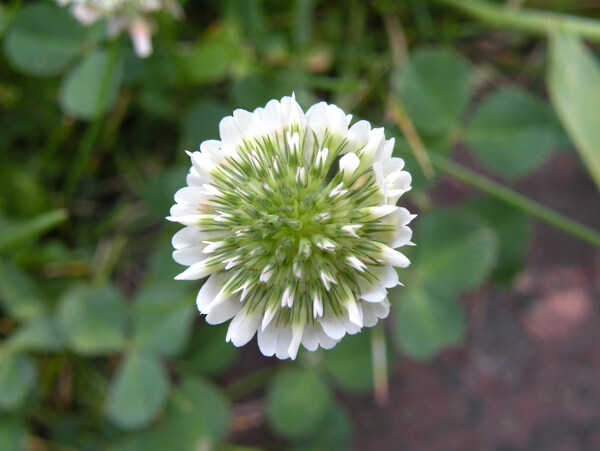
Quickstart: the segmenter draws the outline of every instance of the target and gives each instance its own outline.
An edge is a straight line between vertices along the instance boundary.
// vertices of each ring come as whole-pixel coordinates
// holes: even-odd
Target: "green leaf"
[[[426,134],[437,135],[445,135],[451,132],[458,124],[470,100],[470,68],[469,63],[453,51],[445,49],[428,49],[415,52],[407,64],[402,67],[395,80],[398,93],[404,102],[407,112],[419,130]]]
[[[324,352],[324,365],[327,372],[339,386],[349,391],[356,392],[364,392],[373,389],[373,378],[371,344],[370,334],[367,330],[362,333],[347,336],[333,348]]]
[[[420,221],[416,230],[414,241],[419,245],[415,248],[414,261],[414,267],[418,268],[417,277],[420,283],[426,288],[436,291],[458,292],[474,288],[486,278],[492,270],[496,261],[497,251],[497,239],[493,231],[475,217],[458,210],[454,211],[439,211],[429,214]]]
[[[44,314],[45,307],[41,292],[33,280],[25,273],[16,267],[8,263],[4,263],[0,262],[0,292],[2,304],[11,318],[22,321],[38,317]]]
[[[560,129],[547,104],[532,94],[516,88],[505,88],[496,91],[485,97],[477,109],[466,131],[465,138],[468,145],[482,163],[488,168],[508,178],[519,178],[535,170],[550,152],[560,144]]]
[[[13,8],[7,8],[0,4],[0,38],[2,37],[11,23],[13,19],[15,14]]]
[[[67,212],[63,209],[58,209],[40,214],[30,219],[24,220],[8,225],[0,225],[0,253],[13,249],[22,245],[57,227],[67,219]]]
[[[230,428],[230,411],[228,401],[219,389],[212,384],[202,379],[188,376],[182,382],[178,389],[173,390],[172,398],[167,409],[164,433],[171,437],[177,437],[177,448],[183,450],[199,449],[199,443],[204,442],[207,438],[213,443],[217,443],[223,440],[228,435]]]
[[[267,399],[267,416],[269,424],[275,433],[285,438],[297,438],[306,437],[316,430],[331,408],[331,393],[319,375],[313,371],[302,369],[293,369],[278,373],[273,379]]]
[[[36,381],[36,370],[35,363],[29,356],[6,353],[0,359],[0,410],[9,410],[14,409],[22,405],[26,397],[33,387]]]
[[[416,285],[407,289],[395,290],[393,295],[394,335],[398,348],[414,359],[425,360],[432,358],[439,352],[449,347],[458,345],[463,342],[466,332],[466,322],[461,306],[451,293],[442,291],[434,293]]]
[[[486,224],[494,230],[499,240],[497,263],[492,276],[499,282],[509,284],[523,266],[527,250],[532,238],[532,226],[530,218],[524,213],[498,200],[488,197],[481,197],[472,200],[466,205],[467,209],[484,220]]]
[[[228,324],[212,325],[203,324],[195,327],[184,359],[189,363],[194,371],[211,376],[217,376],[223,374],[236,360],[240,349],[225,341]]]
[[[78,119],[94,119],[108,109],[114,104],[118,93],[121,77],[121,68],[122,64],[118,61],[113,64],[111,57],[106,50],[100,50],[86,57],[62,82],[59,101],[64,111]]]
[[[189,295],[188,287],[175,281],[152,283],[144,285],[137,294],[134,306],[133,324],[134,330],[133,341],[138,347],[169,356],[175,356],[182,350],[189,338],[191,326],[196,315],[195,300]]]
[[[201,84],[214,82],[222,80],[229,74],[231,65],[238,51],[228,42],[225,33],[220,33],[208,37],[199,42],[189,49],[180,55],[180,65],[182,71],[188,79],[192,82]]]
[[[60,301],[57,312],[57,321],[68,343],[73,350],[82,354],[93,355],[107,354],[120,351],[123,347],[125,342],[124,330],[126,318],[126,314],[121,295],[113,286],[108,285],[100,288],[95,288],[84,286],[78,286],[69,291]]]
[[[39,4],[26,7],[19,11],[5,39],[4,47],[8,60],[12,66],[25,73],[36,75],[55,75],[61,73],[74,58],[81,52],[84,42],[85,34],[83,28],[67,11],[53,6]]]
[[[220,102],[214,99],[203,99],[193,103],[186,113],[182,122],[181,133],[181,147],[190,151],[198,151],[200,145],[204,140],[211,139],[219,139],[219,122],[223,117],[233,113]]]
[[[9,350],[13,352],[57,351],[63,346],[64,339],[53,317],[42,317],[33,320],[23,325],[9,337],[6,344]]]
[[[148,429],[123,437],[108,447],[108,451],[184,451],[204,449],[223,449],[213,446],[225,438],[229,431],[230,415],[228,401],[217,388],[202,379],[186,376],[179,388],[173,388],[169,402],[160,422]]]
[[[550,97],[560,120],[571,138],[581,157],[597,186],[600,190],[600,115],[598,111],[600,103],[600,67],[593,55],[584,45],[577,36],[560,31],[555,31],[550,36],[550,57],[547,76]]]
[[[340,406],[334,406],[330,411],[319,427],[307,441],[297,446],[293,446],[289,451],[330,451],[349,450],[353,449],[352,445],[352,441],[354,434],[354,428],[347,412]]]
[[[107,402],[107,415],[110,420],[120,427],[126,429],[138,429],[149,425],[157,416],[164,406],[169,390],[169,382],[165,368],[156,355],[150,353],[135,351],[126,356],[117,370],[110,387]]]
[[[26,423],[21,418],[3,415],[4,416],[0,416],[0,449],[4,450],[19,451],[25,451],[27,449],[27,441],[28,429]]]

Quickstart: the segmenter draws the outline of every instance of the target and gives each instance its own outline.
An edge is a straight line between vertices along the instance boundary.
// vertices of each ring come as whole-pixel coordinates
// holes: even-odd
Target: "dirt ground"
[[[509,289],[485,288],[464,299],[471,325],[467,344],[460,349],[446,351],[430,364],[424,365],[405,359],[398,361],[390,381],[390,402],[381,409],[369,398],[345,398],[357,428],[356,450],[402,450],[413,451],[480,450],[507,451],[511,450],[570,451],[600,450],[600,315],[598,302],[600,290],[600,251],[537,221],[534,240],[526,258],[525,269]],[[596,190],[573,154],[561,154],[552,158],[538,174],[520,183],[517,188],[534,199],[596,229],[600,229],[600,204]],[[469,188],[448,181],[439,192],[449,203]]]

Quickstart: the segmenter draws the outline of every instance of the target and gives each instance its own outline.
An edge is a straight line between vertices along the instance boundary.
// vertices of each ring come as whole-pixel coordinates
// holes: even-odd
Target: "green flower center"
[[[380,266],[377,256],[385,240],[379,236],[393,230],[371,214],[369,208],[379,205],[378,196],[379,189],[370,167],[340,170],[339,162],[347,142],[327,135],[322,143],[309,144],[300,130],[285,130],[282,142],[267,136],[260,141],[244,142],[235,158],[230,157],[211,171],[212,185],[219,192],[211,198],[211,203],[201,206],[204,216],[198,225],[215,236],[206,264],[218,267],[217,273],[228,273],[224,288],[228,294],[239,293],[248,311],[277,311],[277,321],[291,322],[303,317],[309,323],[329,308],[337,315],[343,314],[345,304],[349,298],[356,299],[360,293],[359,282],[361,278],[372,282],[376,280],[370,269]],[[324,305],[320,312],[315,311],[315,297]]]

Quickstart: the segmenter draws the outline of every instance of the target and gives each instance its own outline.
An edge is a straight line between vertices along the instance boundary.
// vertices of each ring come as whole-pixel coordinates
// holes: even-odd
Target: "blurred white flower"
[[[176,279],[199,279],[209,276],[197,296],[197,307],[211,325],[231,320],[226,339],[241,347],[257,334],[259,347],[264,355],[295,359],[300,343],[309,350],[333,347],[346,333],[354,334],[388,316],[390,306],[386,290],[399,284],[395,267],[408,267],[409,261],[397,248],[411,244],[411,230],[407,225],[414,217],[405,208],[394,206],[400,196],[410,189],[411,175],[403,169],[403,159],[391,157],[395,139],[385,140],[383,129],[373,129],[367,121],[359,121],[349,128],[351,117],[336,106],[320,102],[304,113],[293,96],[273,101],[251,113],[240,108],[220,122],[220,140],[204,141],[199,152],[189,153],[192,163],[186,186],[177,192],[169,219],[187,226],[173,236],[174,260],[189,267]]]
[[[151,25],[148,18],[149,14],[163,9],[167,10],[176,17],[181,16],[181,9],[175,0],[56,0],[60,6],[72,5],[71,12],[82,24],[87,25],[91,24],[102,18],[107,18],[109,35],[114,36],[124,30],[128,30],[137,55],[143,58],[152,54]]]

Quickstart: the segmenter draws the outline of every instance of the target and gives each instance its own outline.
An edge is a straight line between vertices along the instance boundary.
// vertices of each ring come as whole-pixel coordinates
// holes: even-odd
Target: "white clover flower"
[[[147,16],[151,13],[164,9],[168,10],[176,17],[181,16],[181,11],[177,3],[173,0],[56,0],[61,7],[72,3],[71,11],[75,18],[85,25],[91,24],[103,17],[107,19],[109,35],[114,36],[126,29],[129,31],[136,53],[140,58],[148,57],[152,52],[151,27]]]
[[[395,139],[386,140],[382,128],[372,129],[367,121],[362,120],[349,127],[351,117],[336,106],[320,102],[304,113],[293,96],[270,102],[252,113],[239,109],[220,122],[220,140],[204,141],[199,152],[189,153],[192,163],[186,186],[177,192],[169,219],[187,226],[173,236],[174,260],[189,267],[175,279],[199,279],[209,276],[197,295],[197,307],[211,325],[231,320],[226,339],[238,347],[246,344],[257,332],[259,348],[264,355],[295,359],[300,344],[312,352],[319,347],[330,349],[347,333],[354,334],[388,316],[390,307],[386,290],[399,284],[395,267],[407,267],[410,261],[395,248],[411,244],[411,229],[406,225],[415,217],[404,208],[395,206],[400,196],[410,189],[411,175],[403,169],[403,159],[391,157]]]

